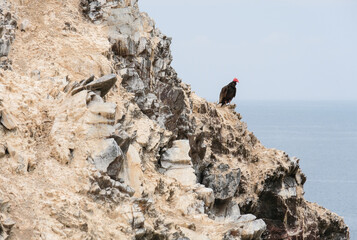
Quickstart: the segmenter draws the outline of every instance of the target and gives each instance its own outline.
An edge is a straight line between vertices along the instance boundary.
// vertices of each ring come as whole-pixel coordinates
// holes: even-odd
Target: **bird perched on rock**
[[[234,78],[232,82],[231,82],[227,85],[223,87],[220,93],[219,99],[219,103],[221,103],[221,106],[226,105],[224,104],[230,103],[232,99],[236,96],[236,84],[240,82],[239,81],[237,78]]]

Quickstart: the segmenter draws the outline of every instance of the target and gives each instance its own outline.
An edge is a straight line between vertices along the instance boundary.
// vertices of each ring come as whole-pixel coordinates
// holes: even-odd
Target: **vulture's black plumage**
[[[236,85],[238,81],[237,79],[234,79],[232,82],[222,88],[221,93],[220,91],[219,103],[221,103],[221,106],[226,105],[224,104],[230,103],[232,99],[236,96]]]

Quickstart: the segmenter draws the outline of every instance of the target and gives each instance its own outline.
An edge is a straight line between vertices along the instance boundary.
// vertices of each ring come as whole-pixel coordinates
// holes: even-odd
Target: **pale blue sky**
[[[221,88],[235,77],[239,77],[238,91],[235,101],[244,100],[357,100],[357,0],[351,0],[214,0],[139,0],[140,10],[147,12],[155,21],[158,28],[166,35],[173,38],[171,49],[174,59],[172,64],[184,82],[191,84],[193,90],[199,95],[213,101],[217,100]]]

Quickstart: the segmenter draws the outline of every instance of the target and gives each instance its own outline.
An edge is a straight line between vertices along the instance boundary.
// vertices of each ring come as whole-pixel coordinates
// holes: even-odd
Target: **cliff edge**
[[[225,239],[349,239],[348,228],[341,217],[318,205],[305,200],[303,186],[307,179],[299,167],[299,159],[289,156],[283,151],[265,148],[242,121],[242,116],[231,107],[220,107],[196,95],[187,84],[183,83],[171,65],[172,57],[170,49],[171,39],[160,32],[147,14],[139,11],[138,0],[66,0],[60,1],[0,0],[0,175],[0,239],[155,239],[206,240]]]

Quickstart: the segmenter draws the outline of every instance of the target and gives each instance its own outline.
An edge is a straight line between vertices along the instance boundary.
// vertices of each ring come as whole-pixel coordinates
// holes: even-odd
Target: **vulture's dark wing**
[[[224,86],[226,87],[223,87],[220,93],[219,99],[219,103],[223,103],[223,99],[226,97],[228,89],[228,86]]]
[[[236,95],[236,88],[234,86],[233,95],[232,93],[233,98],[232,96],[233,99]]]

